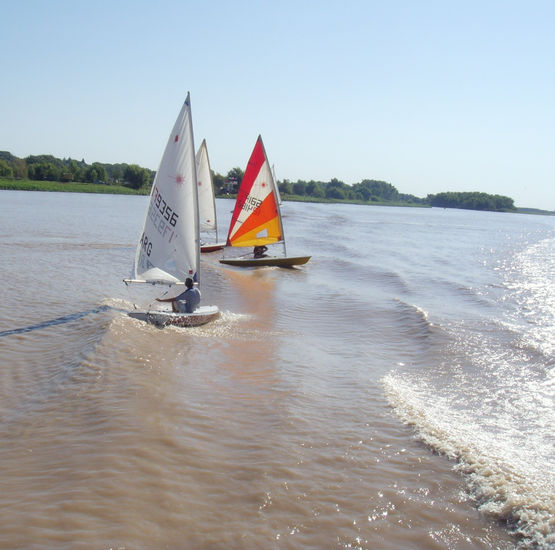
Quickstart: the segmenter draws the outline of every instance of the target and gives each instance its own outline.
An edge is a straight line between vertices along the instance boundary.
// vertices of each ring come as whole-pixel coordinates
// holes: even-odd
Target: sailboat
[[[182,292],[185,279],[189,277],[200,287],[199,211],[196,167],[190,99],[188,94],[170,135],[152,186],[149,204],[146,213],[142,232],[137,246],[131,279],[124,279],[125,283],[146,283],[181,287],[177,294]],[[142,313],[129,313],[130,316],[143,319],[158,326],[174,325],[181,326],[193,326],[205,324],[219,316],[218,306],[201,306],[192,313],[178,313],[167,310],[152,310]]]
[[[213,235],[213,242],[201,242],[201,252],[211,252],[219,250],[225,247],[226,242],[218,242],[217,218],[216,213],[214,186],[206,142],[205,138],[196,154],[197,179],[199,210],[199,219],[201,235],[201,240],[206,234]]]
[[[232,216],[227,239],[227,247],[263,247],[270,244],[283,243],[284,256],[269,256],[255,257],[252,253],[245,256],[219,259],[222,264],[245,267],[262,266],[272,266],[289,267],[305,264],[311,256],[293,257],[287,257],[284,234],[276,185],[267,157],[261,136],[259,135],[249,161],[237,195],[236,203]]]

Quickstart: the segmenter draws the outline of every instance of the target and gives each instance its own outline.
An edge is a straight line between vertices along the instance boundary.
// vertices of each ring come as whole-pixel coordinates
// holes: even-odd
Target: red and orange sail
[[[268,161],[261,136],[259,136],[248,163],[238,194],[230,225],[227,241],[227,246],[244,247],[272,244],[283,240],[283,232],[276,190],[276,185]]]

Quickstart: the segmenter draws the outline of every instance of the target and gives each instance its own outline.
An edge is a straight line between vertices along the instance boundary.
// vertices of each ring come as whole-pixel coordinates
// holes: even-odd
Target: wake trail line
[[[112,309],[112,310],[123,311],[118,308],[104,305],[85,311],[66,315],[53,319],[41,322],[37,324],[19,328],[2,331],[0,331],[0,337],[3,337],[11,335],[24,333],[70,322],[80,319],[88,315],[103,312]]]

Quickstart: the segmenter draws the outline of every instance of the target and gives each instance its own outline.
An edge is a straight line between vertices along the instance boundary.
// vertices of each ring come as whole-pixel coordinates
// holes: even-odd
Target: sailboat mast
[[[189,106],[190,118],[190,123],[188,127],[191,146],[193,153],[193,176],[194,180],[193,185],[194,219],[195,233],[196,266],[196,281],[199,288],[200,286],[200,222],[198,198],[197,170],[195,158],[194,157],[195,146],[194,145],[194,135],[192,117],[190,99],[190,93],[188,92],[186,100]]]

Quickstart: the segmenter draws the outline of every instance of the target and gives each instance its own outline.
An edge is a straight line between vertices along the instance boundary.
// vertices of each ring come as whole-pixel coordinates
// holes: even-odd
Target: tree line
[[[80,161],[69,158],[60,159],[50,155],[32,155],[22,159],[15,156],[8,152],[0,151],[0,177],[6,178],[25,179],[37,181],[55,181],[65,183],[69,182],[98,183],[109,185],[125,185],[134,189],[138,189],[142,187],[151,185],[154,178],[155,172],[134,164],[106,164],[95,162],[89,165],[84,159]]]
[[[430,206],[448,208],[456,208],[476,210],[495,211],[512,211],[516,210],[513,199],[505,196],[488,194],[481,192],[443,192],[433,195],[428,195]]]
[[[514,200],[508,197],[477,192],[445,192],[420,198],[413,195],[401,193],[391,184],[384,181],[369,179],[350,185],[334,178],[327,182],[298,180],[293,182],[286,179],[276,182],[283,198],[296,198],[302,200],[320,200],[354,202],[368,204],[398,204],[499,211],[515,211]],[[155,171],[132,164],[109,164],[94,162],[88,165],[83,158],[80,162],[70,158],[59,159],[51,155],[32,155],[23,159],[6,152],[0,151],[0,178],[28,179],[38,181],[98,183],[108,185],[121,185],[148,192],[154,180]],[[216,195],[224,197],[235,194],[242,180],[244,173],[240,168],[233,168],[225,175],[213,172],[213,178]]]
[[[287,179],[276,182],[281,196],[286,197],[294,197],[309,198],[317,200],[326,199],[333,201],[346,201],[367,203],[372,202],[406,203],[426,205],[426,200],[415,196],[401,193],[392,185],[384,181],[366,179],[353,185],[349,185],[333,177],[329,182],[310,180],[311,181],[298,180],[294,182]],[[223,195],[232,192],[241,181],[243,176],[241,168],[234,168],[225,176],[218,174],[213,175],[214,184],[218,195]]]

